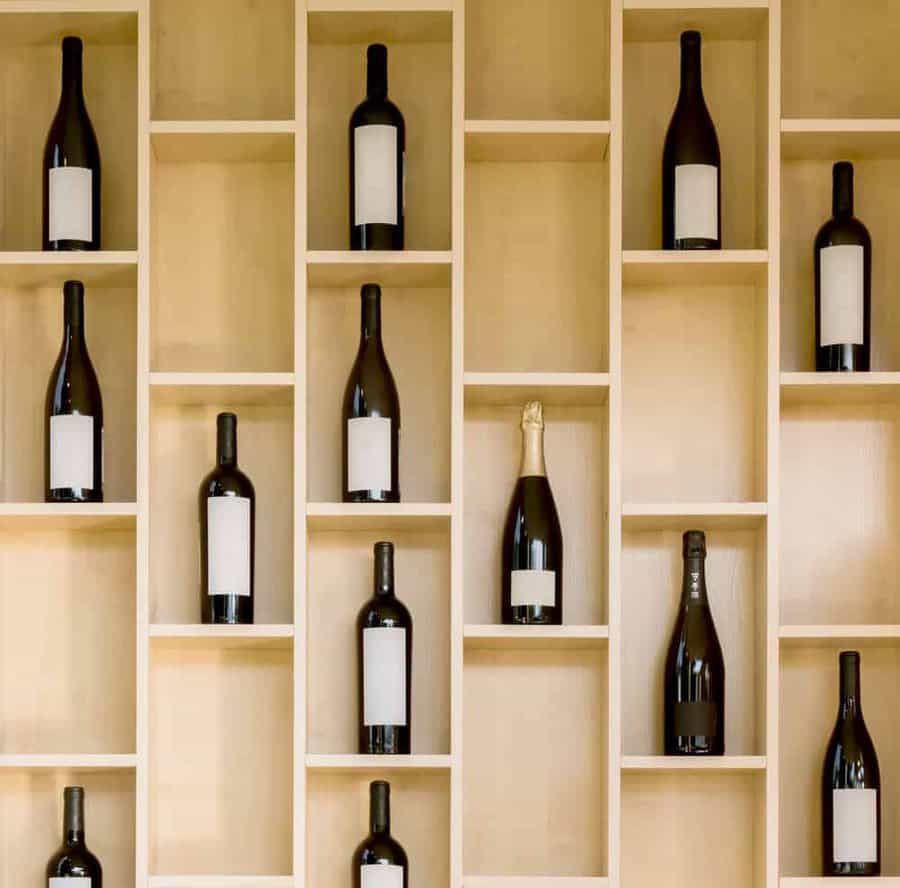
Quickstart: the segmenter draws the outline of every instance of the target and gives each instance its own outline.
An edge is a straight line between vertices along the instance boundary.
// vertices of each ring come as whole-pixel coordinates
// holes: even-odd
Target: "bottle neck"
[[[64,800],[64,811],[63,832],[64,840],[67,845],[84,844],[84,814],[83,795],[66,792]]]
[[[78,101],[83,99],[83,77],[82,50],[80,46],[74,46],[66,44],[63,48],[61,97],[63,101],[74,100]]]
[[[842,718],[852,717],[861,714],[859,659],[842,658],[840,670],[840,688],[839,711]]]
[[[853,175],[852,169],[839,168],[834,171],[833,182],[833,216],[838,217],[849,217],[853,216],[854,202]]]
[[[370,53],[367,65],[367,99],[384,100],[387,98],[388,87],[387,82],[387,69],[386,58],[382,58],[378,54],[374,59]]]
[[[385,547],[378,547],[376,551],[374,569],[374,595],[379,596],[394,596],[395,592],[394,577],[394,564],[393,551]]]
[[[389,795],[386,787],[377,787],[372,790],[370,801],[370,828],[372,834],[390,835],[390,814]]]
[[[67,344],[84,344],[84,304],[83,293],[66,292],[64,296],[64,339]]]
[[[380,293],[372,291],[365,291],[361,298],[361,314],[360,345],[370,344],[381,345],[381,302]]]
[[[681,80],[680,87],[682,96],[691,95],[702,95],[701,56],[700,41],[682,44],[681,61]]]
[[[520,472],[520,477],[535,476],[546,476],[543,441],[544,429],[536,426],[528,426],[522,430],[522,454]]]
[[[236,429],[232,423],[226,422],[219,422],[217,428],[217,463],[221,466],[236,466],[237,462],[237,448]]]
[[[693,603],[699,603],[704,604],[708,603],[705,573],[705,558],[701,556],[689,556],[684,558],[684,566],[682,596],[682,603],[686,605]]]

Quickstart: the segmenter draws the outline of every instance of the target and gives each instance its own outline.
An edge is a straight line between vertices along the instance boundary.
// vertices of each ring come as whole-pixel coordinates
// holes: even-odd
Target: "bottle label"
[[[696,702],[674,702],[673,723],[675,736],[694,737],[698,736],[715,737],[718,733],[718,712],[716,704],[710,701],[700,701]]]
[[[395,864],[369,864],[361,866],[361,888],[403,888],[403,867]]]
[[[92,171],[86,167],[54,167],[48,171],[49,179],[49,216],[48,233],[50,241],[67,240],[92,241]]]
[[[348,420],[348,491],[391,490],[391,419],[383,417],[361,417]]]
[[[94,489],[94,464],[93,453],[94,421],[92,416],[74,414],[50,416],[50,489]]]
[[[208,595],[226,595],[249,596],[251,588],[250,579],[251,569],[250,546],[250,499],[246,497],[222,496],[207,498],[208,558]]]
[[[707,164],[683,164],[675,166],[675,190],[674,213],[675,239],[705,238],[714,240],[718,238],[718,168]]]
[[[91,888],[91,877],[48,877],[48,888]]]
[[[407,725],[406,702],[406,628],[375,627],[363,629],[364,701],[364,726],[377,726],[386,725],[403,726]]]
[[[820,346],[840,344],[864,344],[864,248],[860,245],[837,245],[823,248],[820,253]]]
[[[877,862],[877,790],[863,788],[833,789],[833,854],[835,863],[862,863]]]
[[[353,133],[355,164],[354,168],[355,190],[354,200],[355,214],[354,225],[377,223],[397,225],[398,218],[397,195],[397,151],[398,129],[393,125],[367,125],[355,128]]]
[[[511,603],[512,607],[521,606],[538,606],[553,607],[556,603],[556,572],[551,570],[524,570],[511,570]]]

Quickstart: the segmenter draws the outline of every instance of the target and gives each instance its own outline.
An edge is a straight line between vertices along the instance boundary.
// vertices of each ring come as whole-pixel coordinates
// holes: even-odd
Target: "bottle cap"
[[[62,48],[63,52],[81,52],[83,48],[83,43],[80,37],[69,35],[71,36],[65,36],[62,41]]]
[[[699,46],[701,41],[701,35],[699,31],[695,30],[689,30],[682,32],[680,40],[682,47],[692,47]]]
[[[698,530],[688,530],[683,535],[683,557],[688,558],[706,557],[706,547],[705,532]]]
[[[542,402],[538,401],[533,401],[525,404],[522,412],[521,423],[522,430],[532,428],[543,429],[544,427]]]
[[[360,294],[363,299],[368,298],[379,298],[381,295],[381,289],[379,284],[375,283],[364,283],[361,287]]]

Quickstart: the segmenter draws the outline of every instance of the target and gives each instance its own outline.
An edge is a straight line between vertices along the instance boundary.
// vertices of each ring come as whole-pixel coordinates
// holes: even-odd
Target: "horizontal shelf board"
[[[292,404],[294,391],[294,373],[186,373],[152,372],[150,376],[151,393],[156,402],[187,405],[224,403],[235,404]]]
[[[854,159],[900,158],[900,119],[782,119],[781,153],[784,160],[823,160],[832,161],[839,158]]]
[[[671,0],[626,0],[624,20],[624,42],[677,41],[682,31],[689,28],[701,30],[704,41],[731,40],[764,40],[767,35],[767,23],[768,3],[760,0],[685,0],[681,3]],[[673,74],[677,83],[678,72],[674,70]]]
[[[227,649],[239,647],[288,648],[293,644],[294,628],[292,624],[220,625],[190,624],[151,624],[149,631],[151,639],[157,646],[175,647],[188,646],[194,647]]]
[[[248,875],[151,875],[148,880],[150,888],[293,888],[295,881],[294,876]]]
[[[464,628],[464,644],[467,649],[537,649],[560,648],[579,649],[605,646],[609,637],[609,628],[605,625],[522,626],[489,624],[466,624]]]
[[[663,755],[647,756],[635,756],[625,755],[620,760],[621,770],[628,772],[652,771],[658,773],[680,773],[725,772],[740,773],[764,771],[766,767],[766,756],[711,756],[707,757],[691,756],[667,756]]]
[[[307,251],[307,274],[309,287],[358,287],[365,283],[376,283],[386,287],[450,287],[452,253],[448,251]]]
[[[622,508],[623,525],[626,529],[637,530],[689,529],[689,524],[699,529],[731,529],[755,527],[763,522],[767,514],[767,504],[760,502],[722,502],[718,503],[625,503]]]
[[[138,756],[134,754],[0,754],[0,770],[57,770],[102,771],[135,769]]]
[[[599,373],[465,372],[464,377],[465,401],[469,404],[510,405],[521,406],[525,400],[538,399],[549,405],[586,405],[607,403],[610,374]]]
[[[609,881],[608,877],[562,876],[463,876],[463,883],[466,888],[607,888]]]
[[[900,372],[833,373],[803,372],[783,372],[780,377],[781,385],[781,403],[785,405],[798,404],[839,404],[892,401],[900,398]]]
[[[623,254],[623,281],[625,285],[638,286],[683,286],[735,284],[765,285],[768,268],[768,252],[763,250],[673,251],[655,250],[643,251],[625,250]]]
[[[335,2],[328,0],[314,0],[309,4],[308,25],[308,36],[310,44],[362,44],[375,42],[392,43],[450,43],[452,36],[451,3],[447,0],[424,0],[417,2],[410,0],[342,0]]]
[[[88,46],[92,44],[113,45],[137,43],[137,11],[140,4],[135,0],[97,0],[76,3],[67,0],[6,0],[0,6],[0,49],[21,46],[41,46],[58,44],[64,36],[77,33]]]
[[[308,12],[391,12],[440,11],[451,11],[453,7],[453,0],[308,0],[307,5]]]
[[[155,121],[151,123],[151,143],[157,159],[166,162],[231,162],[292,161],[294,157],[294,143],[295,125],[293,121],[244,121],[234,120],[212,121]]]
[[[782,644],[793,646],[833,646],[837,644],[863,644],[869,646],[892,646],[900,643],[900,625],[878,624],[839,624],[801,625],[782,625],[778,631]]]
[[[451,764],[451,755],[406,755],[312,754],[306,756],[306,766],[308,770],[317,772],[348,773],[379,771],[377,772],[400,772],[449,771]]]
[[[90,251],[68,252],[18,251],[14,252],[0,252],[0,286],[31,288],[61,287],[66,280],[74,279],[82,281],[88,290],[94,287],[137,287],[137,253],[133,251]]]
[[[56,529],[67,530],[115,530],[133,528],[136,522],[137,508],[135,503],[0,503],[0,530],[11,531]]]
[[[421,503],[369,504],[316,502],[307,504],[307,515],[308,529],[312,531],[367,530],[406,530],[441,529],[448,526],[452,508],[449,503]]]
[[[484,162],[535,161],[601,161],[606,159],[610,132],[610,121],[600,120],[466,120],[465,125],[465,161]]]
[[[868,885],[874,888],[900,888],[900,876],[883,876],[879,877],[840,877],[841,885],[851,885],[855,883],[859,886]],[[780,888],[827,888],[834,884],[834,879],[826,877],[780,877]]]

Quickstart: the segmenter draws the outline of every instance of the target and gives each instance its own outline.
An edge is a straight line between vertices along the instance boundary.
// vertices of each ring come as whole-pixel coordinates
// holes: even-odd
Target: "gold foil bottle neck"
[[[521,427],[523,431],[532,428],[543,430],[544,427],[542,402],[538,401],[533,401],[525,404],[522,412]]]
[[[526,404],[522,412],[521,426],[522,432],[522,456],[520,472],[520,477],[535,476],[545,476],[546,472],[543,448],[543,435],[544,427],[542,402],[534,401]]]

